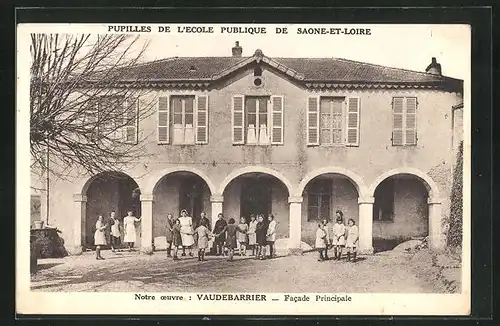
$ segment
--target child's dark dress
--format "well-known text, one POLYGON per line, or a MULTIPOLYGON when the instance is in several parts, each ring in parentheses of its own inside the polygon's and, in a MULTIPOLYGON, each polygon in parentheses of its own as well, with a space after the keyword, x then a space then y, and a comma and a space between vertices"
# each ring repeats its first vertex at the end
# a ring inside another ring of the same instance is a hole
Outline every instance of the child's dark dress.
POLYGON ((224 231, 223 233, 223 231, 227 225, 227 223, 224 219, 221 219, 217 220, 214 227, 213 234, 221 234, 215 238, 215 243, 218 245, 223 245, 226 240, 226 236, 224 231))
POLYGON ((233 249, 237 248, 237 238, 236 234, 238 229, 237 225, 233 224, 230 224, 225 227, 227 239, 226 237, 226 246, 231 249, 233 249))
POLYGON ((256 228, 256 236, 257 244, 263 246, 265 246, 267 243, 266 237, 267 231, 267 226, 265 222, 258 222, 256 228))
POLYGON ((176 247, 181 246, 182 244, 182 240, 180 230, 181 226, 178 224, 174 224, 174 225, 172 228, 172 234, 173 246, 176 247))

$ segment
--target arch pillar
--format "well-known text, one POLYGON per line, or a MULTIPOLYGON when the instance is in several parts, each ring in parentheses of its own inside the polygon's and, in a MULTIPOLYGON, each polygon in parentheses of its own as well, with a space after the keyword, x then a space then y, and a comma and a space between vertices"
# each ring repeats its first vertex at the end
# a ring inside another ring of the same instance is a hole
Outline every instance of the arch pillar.
POLYGON ((289 206, 289 235, 288 248, 291 253, 301 252, 301 222, 302 217, 301 217, 303 197, 301 196, 291 196, 288 198, 289 206))
POLYGON ((445 240, 443 232, 442 202, 440 198, 434 197, 428 197, 429 220, 429 244, 432 249, 439 251, 444 249, 445 245, 445 240))
POLYGON ((153 194, 140 194, 141 208, 141 253, 148 254, 152 254, 153 252, 153 194))
POLYGON ((82 193, 77 193, 73 195, 73 211, 71 215, 73 216, 73 240, 71 244, 67 249, 70 255, 79 255, 83 252, 82 248, 83 240, 82 238, 83 232, 86 228, 86 212, 87 196, 80 194, 82 193))
POLYGON ((359 223, 359 252, 365 254, 373 254, 373 211, 374 197, 371 196, 367 197, 358 197, 359 223))

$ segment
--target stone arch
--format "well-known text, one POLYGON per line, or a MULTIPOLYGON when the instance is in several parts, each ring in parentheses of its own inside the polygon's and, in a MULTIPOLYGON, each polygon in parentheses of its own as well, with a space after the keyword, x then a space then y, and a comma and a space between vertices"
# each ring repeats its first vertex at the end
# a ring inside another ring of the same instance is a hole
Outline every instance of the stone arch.
POLYGON ((117 174, 122 175, 128 177, 134 181, 139 187, 139 188, 142 192, 143 187, 139 179, 134 176, 122 171, 116 171, 110 170, 108 171, 103 171, 96 174, 88 178, 84 178, 78 179, 75 183, 75 189, 74 194, 77 195, 86 195, 87 192, 89 188, 93 181, 94 181, 101 176, 107 174, 117 174))
POLYGON ((191 167, 187 166, 174 166, 176 167, 171 167, 153 172, 150 176, 148 176, 145 182, 143 193, 148 194, 152 194, 155 187, 161 179, 169 174, 177 172, 189 172, 194 174, 198 176, 203 179, 209 188, 212 195, 215 195, 217 192, 217 190, 210 178, 203 172, 196 168, 191 167))
POLYGON ((434 201, 440 201, 439 190, 438 186, 432 178, 425 173, 420 170, 415 168, 404 167, 400 168, 393 169, 382 174, 378 177, 375 180, 371 185, 368 190, 369 192, 369 196, 374 196, 375 191, 377 187, 381 182, 390 177, 397 175, 403 174, 412 175, 416 177, 423 183, 427 190, 430 198, 434 201))
POLYGON ((331 166, 316 169, 306 174, 299 184, 297 191, 296 196, 301 197, 305 188, 310 181, 319 176, 323 174, 333 173, 341 175, 347 177, 354 186, 358 192, 358 196, 361 198, 365 198, 369 193, 368 189, 365 184, 362 178, 357 174, 349 170, 339 167, 331 166))
POLYGON ((286 187, 290 196, 295 193, 294 188, 291 182, 282 174, 272 169, 260 166, 249 166, 235 170, 228 175, 221 183, 219 187, 219 194, 223 194, 225 189, 230 182, 240 176, 249 173, 262 173, 274 176, 282 182, 286 187))

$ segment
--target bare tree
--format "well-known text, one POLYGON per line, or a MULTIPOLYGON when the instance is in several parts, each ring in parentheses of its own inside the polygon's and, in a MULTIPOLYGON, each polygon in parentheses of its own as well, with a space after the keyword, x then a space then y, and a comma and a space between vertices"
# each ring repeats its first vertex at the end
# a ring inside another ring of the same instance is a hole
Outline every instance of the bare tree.
POLYGON ((108 170, 114 170, 138 160, 146 153, 144 144, 138 137, 138 123, 153 113, 154 99, 150 96, 143 96, 150 92, 143 86, 140 71, 140 61, 147 46, 147 42, 140 42, 139 36, 133 37, 122 34, 93 35, 87 34, 31 34, 30 122, 30 145, 32 160, 32 172, 46 171, 63 178, 69 176, 76 168, 81 172, 93 174, 108 170))

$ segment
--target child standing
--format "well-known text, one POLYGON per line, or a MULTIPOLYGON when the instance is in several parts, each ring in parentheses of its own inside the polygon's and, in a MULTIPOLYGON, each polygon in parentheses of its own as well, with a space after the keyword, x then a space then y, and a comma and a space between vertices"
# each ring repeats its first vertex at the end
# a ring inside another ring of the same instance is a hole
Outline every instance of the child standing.
POLYGON ((252 256, 256 256, 256 244, 257 246, 256 238, 256 234, 257 222, 254 214, 250 214, 250 221, 248 231, 248 235, 249 247, 251 247, 252 251, 252 256))
POLYGON ((324 253, 326 252, 327 248, 327 232, 325 231, 325 227, 323 223, 324 222, 320 222, 319 221, 318 226, 316 233, 315 247, 318 251, 319 252, 319 256, 318 261, 324 261, 325 257, 324 253))
POLYGON ((329 260, 328 254, 328 250, 331 244, 331 240, 328 225, 328 219, 326 218, 325 217, 322 221, 323 226, 326 233, 326 239, 325 237, 326 244, 326 248, 324 252, 325 258, 324 256, 325 260, 329 260))
POLYGON ((114 252, 119 249, 121 242, 121 232, 120 221, 116 218, 115 214, 116 215, 115 211, 110 212, 111 231, 110 238, 110 243, 112 251, 113 252, 114 252))
POLYGON ((175 219, 174 224, 172 228, 172 242, 174 251, 173 252, 173 260, 179 260, 178 255, 178 249, 182 244, 181 231, 181 227, 179 219, 175 219))
POLYGON ((167 256, 168 258, 171 257, 171 253, 173 238, 173 227, 175 220, 174 222, 173 215, 169 213, 167 214, 166 223, 166 232, 167 252, 167 256))
POLYGON ((97 221, 95 225, 94 242, 94 243, 96 247, 96 259, 99 260, 104 260, 100 253, 101 251, 101 246, 105 246, 106 245, 105 230, 106 226, 103 221, 103 216, 99 215, 97 221))
POLYGON ((239 226, 235 225, 235 220, 231 217, 228 222, 228 224, 222 231, 222 233, 226 232, 226 247, 228 248, 229 254, 229 261, 232 261, 233 259, 234 254, 234 250, 237 246, 237 237, 236 233, 239 232, 247 232, 240 229, 239 226))
POLYGON ((353 262, 357 261, 356 260, 356 256, 357 252, 356 253, 357 244, 359 237, 359 230, 357 226, 356 227, 355 222, 351 217, 348 221, 347 235, 346 244, 348 261, 351 261, 351 252, 353 256, 353 262))
POLYGON ((267 225, 264 220, 264 216, 260 214, 257 218, 258 222, 256 226, 256 230, 257 252, 257 259, 264 260, 266 255, 266 248, 267 242, 266 238, 267 232, 267 225))
POLYGON ((212 235, 211 231, 208 229, 206 221, 202 220, 201 221, 200 227, 199 225, 194 232, 198 235, 198 260, 200 261, 204 261, 205 259, 205 251, 208 246, 209 240, 212 235))
POLYGON ((221 231, 224 230, 227 225, 227 223, 224 219, 223 213, 219 213, 218 215, 218 219, 216 222, 213 230, 213 234, 216 235, 214 243, 216 248, 216 255, 218 256, 224 253, 223 248, 223 246, 226 240, 225 237, 225 233, 221 231))
POLYGON ((334 259, 339 260, 341 260, 342 254, 342 248, 344 247, 345 243, 345 238, 346 228, 344 224, 343 214, 342 211, 338 210, 336 212, 336 222, 333 226, 333 240, 332 242, 334 250, 334 259))
POLYGON ((276 257, 275 251, 276 231, 276 222, 273 214, 269 214, 268 218, 268 222, 269 221, 266 235, 266 239, 267 243, 269 246, 269 258, 273 258, 276 257))
POLYGON ((239 230, 237 234, 237 238, 239 243, 239 252, 240 256, 246 256, 246 252, 248 240, 248 232, 249 226, 247 225, 244 217, 240 217, 240 223, 238 226, 239 230))

